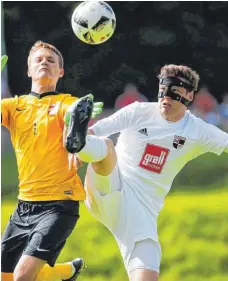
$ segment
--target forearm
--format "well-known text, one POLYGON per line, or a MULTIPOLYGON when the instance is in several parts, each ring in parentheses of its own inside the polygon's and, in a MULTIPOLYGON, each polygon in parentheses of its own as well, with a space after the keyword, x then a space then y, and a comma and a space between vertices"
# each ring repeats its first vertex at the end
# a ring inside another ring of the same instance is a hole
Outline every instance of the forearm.
POLYGON ((119 110, 110 116, 101 120, 100 119, 97 123, 90 127, 91 130, 93 130, 94 135, 105 137, 118 133, 130 127, 132 122, 132 117, 134 113, 136 107, 136 103, 127 106, 119 110))
POLYGON ((116 122, 113 122, 112 119, 113 119, 112 116, 111 117, 105 118, 101 120, 100 120, 94 124, 94 125, 89 128, 88 133, 89 134, 90 134, 102 137, 107 137, 117 132, 119 132, 120 129, 117 123, 116 125, 116 122))

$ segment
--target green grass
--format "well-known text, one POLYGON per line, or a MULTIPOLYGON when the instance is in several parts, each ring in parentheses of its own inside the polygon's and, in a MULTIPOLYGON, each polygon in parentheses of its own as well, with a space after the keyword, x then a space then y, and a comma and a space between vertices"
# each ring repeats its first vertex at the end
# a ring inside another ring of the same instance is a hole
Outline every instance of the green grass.
MULTIPOLYGON (((161 268, 161 276, 160 281, 228 281, 228 191, 223 188, 216 190, 192 192, 174 193, 168 196, 165 203, 165 207, 161 213, 159 219, 159 235, 163 253, 161 268)), ((126 281, 127 277, 115 240, 106 228, 94 219, 82 203, 81 206, 81 217, 75 230, 68 240, 66 245, 60 256, 58 261, 66 261, 78 256, 83 256, 88 264, 88 267, 84 274, 79 278, 79 281, 126 281)), ((5 200, 2 201, 2 229, 4 229, 10 214, 16 205, 15 201, 5 200)))

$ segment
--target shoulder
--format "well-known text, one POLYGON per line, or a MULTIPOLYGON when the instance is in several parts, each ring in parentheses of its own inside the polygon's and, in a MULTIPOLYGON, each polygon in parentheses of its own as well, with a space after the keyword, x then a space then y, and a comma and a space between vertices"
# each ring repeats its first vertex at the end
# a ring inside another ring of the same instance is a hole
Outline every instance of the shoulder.
POLYGON ((1 100, 1 104, 4 105, 11 107, 17 106, 20 102, 20 99, 17 95, 11 98, 5 98, 1 100))
POLYGON ((139 102, 137 101, 133 103, 128 106, 129 107, 130 107, 141 110, 150 109, 148 110, 154 109, 158 107, 158 103, 156 102, 139 102))
POLYGON ((154 113, 158 111, 156 110, 157 106, 157 103, 147 102, 139 102, 137 101, 125 107, 125 109, 123 108, 122 110, 126 110, 126 116, 132 120, 132 124, 136 124, 139 122, 145 121, 150 119, 153 115, 154 117, 154 113))
POLYGON ((203 129, 216 128, 216 127, 206 122, 202 119, 201 118, 196 116, 192 113, 189 111, 188 110, 189 118, 189 123, 190 123, 196 127, 194 128, 199 128, 201 130, 203 129))
POLYGON ((77 100, 78 100, 78 97, 72 96, 71 94, 67 93, 60 93, 58 96, 58 98, 62 103, 66 105, 70 105, 71 104, 77 100))
POLYGON ((135 109, 135 112, 140 114, 144 114, 148 115, 146 114, 152 115, 150 114, 156 112, 158 107, 158 103, 154 102, 135 102, 133 105, 135 109))
POLYGON ((216 135, 218 136, 223 135, 227 135, 227 134, 217 127, 211 124, 206 122, 202 119, 189 112, 189 120, 188 124, 192 131, 193 132, 195 131, 196 134, 202 137, 204 137, 208 135, 216 135))

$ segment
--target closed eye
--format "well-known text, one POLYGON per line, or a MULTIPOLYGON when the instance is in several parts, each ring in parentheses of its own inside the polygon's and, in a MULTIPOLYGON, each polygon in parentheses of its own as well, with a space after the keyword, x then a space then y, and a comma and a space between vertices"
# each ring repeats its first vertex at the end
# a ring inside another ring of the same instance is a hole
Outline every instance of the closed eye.
MULTIPOLYGON (((49 57, 48 56, 47 61, 51 63, 55 63, 55 59, 53 57, 49 57)), ((35 62, 39 63, 44 59, 41 57, 37 57, 39 58, 36 58, 35 62)))

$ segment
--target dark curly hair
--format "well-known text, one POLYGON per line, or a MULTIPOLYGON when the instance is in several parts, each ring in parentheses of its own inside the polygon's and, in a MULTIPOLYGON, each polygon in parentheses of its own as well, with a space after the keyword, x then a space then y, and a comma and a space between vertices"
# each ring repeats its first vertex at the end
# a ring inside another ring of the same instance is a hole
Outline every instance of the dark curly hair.
POLYGON ((176 77, 183 78, 192 86, 194 91, 197 91, 198 86, 200 78, 199 74, 195 71, 189 67, 183 65, 179 65, 169 64, 170 65, 166 65, 161 68, 160 73, 158 76, 158 78, 170 76, 174 76, 176 77))

